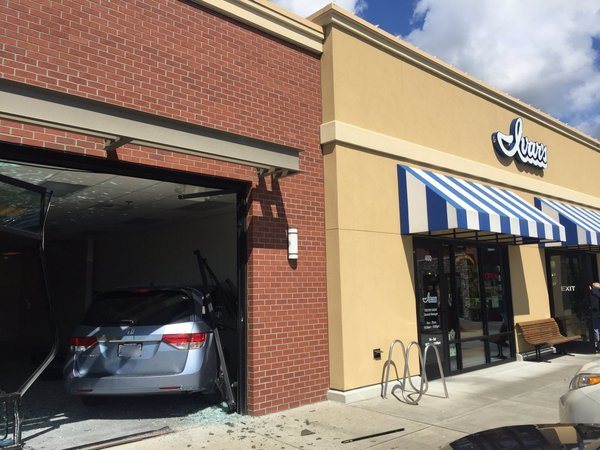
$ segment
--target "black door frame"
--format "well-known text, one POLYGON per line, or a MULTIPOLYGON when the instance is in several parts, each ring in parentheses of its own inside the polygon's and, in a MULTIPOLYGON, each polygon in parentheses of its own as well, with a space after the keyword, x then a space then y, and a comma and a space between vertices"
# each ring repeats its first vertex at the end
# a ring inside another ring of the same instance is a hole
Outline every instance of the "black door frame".
MULTIPOLYGON (((454 258, 456 245, 471 245, 477 247, 478 253, 478 265, 479 285, 482 307, 483 335, 477 337, 457 340, 453 342, 459 344, 463 342, 476 341, 484 341, 484 347, 486 364, 466 368, 462 368, 462 346, 457 345, 457 370, 452 371, 451 374, 457 374, 474 370, 515 360, 516 356, 516 349, 514 335, 514 318, 508 254, 506 246, 469 240, 458 240, 413 236, 413 272, 416 277, 416 254, 415 250, 419 245, 438 248, 438 271, 440 275, 439 285, 441 300, 441 310, 449 314, 450 309, 448 303, 449 288, 452 289, 453 301, 456 301, 456 295, 455 265, 454 258), (507 315, 507 332, 498 333, 491 336, 506 336, 509 342, 510 354, 504 359, 496 361, 491 361, 491 344, 487 320, 487 300, 485 296, 481 251, 482 247, 493 247, 500 250, 502 262, 501 272, 504 282, 503 292, 507 315), (448 286, 444 275, 443 264, 443 245, 448 245, 450 264, 450 286, 448 286)), ((449 318, 442 316, 441 321, 442 325, 443 347, 441 354, 445 373, 450 373, 450 363, 449 356, 450 342, 448 338, 448 324, 449 318)), ((421 327, 417 316, 417 326, 418 342, 422 344, 421 333, 421 327)), ((414 280, 415 289, 414 296, 418 308, 417 281, 414 280)))
MULTIPOLYGON (((438 349, 442 362, 444 373, 449 373, 449 350, 447 324, 448 316, 443 313, 448 311, 448 289, 443 269, 443 255, 442 242, 439 240, 425 239, 427 240, 415 240, 413 242, 413 260, 414 276, 417 277, 417 260, 416 249, 419 245, 423 248, 427 248, 435 251, 437 260, 438 283, 440 306, 440 324, 442 345, 438 349)), ((420 345, 423 345, 422 330, 420 320, 420 303, 423 299, 419 296, 418 287, 419 280, 414 279, 414 298, 416 303, 417 323, 417 339, 420 345)), ((436 373, 433 377, 434 378, 440 375, 436 373)))
POLYGON ((0 146, 0 159, 17 163, 26 163, 44 165, 54 167, 75 169, 98 173, 107 173, 132 177, 152 179, 159 181, 181 183, 231 191, 236 193, 237 209, 237 248, 238 264, 237 271, 239 304, 238 309, 238 335, 239 349, 237 395, 237 412, 241 414, 247 414, 248 410, 247 317, 248 312, 247 297, 247 267, 248 263, 247 232, 247 214, 248 208, 247 201, 251 187, 251 182, 185 172, 159 167, 147 166, 136 163, 105 158, 68 153, 31 146, 13 144, 2 142, 0 146))
MULTIPOLYGON (((549 305, 551 317, 555 317, 555 312, 551 270, 551 256, 577 256, 584 273, 584 283, 586 286, 590 284, 594 281, 598 281, 600 275, 596 255, 596 253, 587 251, 584 249, 572 249, 561 247, 551 248, 545 247, 545 260, 546 278, 549 301, 549 305)), ((594 343, 593 339, 594 333, 594 329, 591 317, 591 301, 590 294, 586 292, 586 305, 589 310, 587 316, 587 322, 586 327, 591 338, 589 342, 585 344, 585 348, 590 351, 594 351, 594 343)))

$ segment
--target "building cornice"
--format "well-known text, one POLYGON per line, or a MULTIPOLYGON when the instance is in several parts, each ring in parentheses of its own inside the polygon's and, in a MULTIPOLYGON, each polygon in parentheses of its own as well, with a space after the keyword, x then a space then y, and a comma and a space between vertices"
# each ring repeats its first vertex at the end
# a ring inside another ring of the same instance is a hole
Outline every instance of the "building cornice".
POLYGON ((541 195, 561 201, 566 201, 590 208, 600 209, 600 198, 547 182, 511 172, 482 163, 416 144, 339 121, 333 121, 321 125, 321 145, 331 144, 348 145, 354 148, 364 149, 384 156, 425 166, 471 179, 492 183, 512 190, 516 189, 533 194, 541 195))
POLYGON ((310 21, 285 10, 265 0, 192 0, 193 2, 276 37, 298 46, 318 55, 323 52, 323 34, 322 27, 310 21))
POLYGON ((396 37, 367 22, 333 3, 311 15, 308 19, 325 28, 336 27, 364 41, 422 69, 498 105, 510 110, 520 116, 536 122, 552 130, 595 150, 600 152, 600 141, 591 137, 539 110, 505 93, 494 88, 396 37))

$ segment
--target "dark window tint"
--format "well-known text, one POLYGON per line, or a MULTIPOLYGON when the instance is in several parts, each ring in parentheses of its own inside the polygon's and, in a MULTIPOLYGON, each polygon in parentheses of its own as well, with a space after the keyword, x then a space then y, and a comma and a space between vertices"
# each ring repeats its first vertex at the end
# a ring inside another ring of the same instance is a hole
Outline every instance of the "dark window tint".
POLYGON ((109 325, 160 325, 183 322, 194 320, 194 311, 192 299, 183 293, 175 291, 151 291, 142 293, 122 292, 116 292, 103 294, 96 299, 90 307, 83 322, 86 325, 96 326, 109 325))

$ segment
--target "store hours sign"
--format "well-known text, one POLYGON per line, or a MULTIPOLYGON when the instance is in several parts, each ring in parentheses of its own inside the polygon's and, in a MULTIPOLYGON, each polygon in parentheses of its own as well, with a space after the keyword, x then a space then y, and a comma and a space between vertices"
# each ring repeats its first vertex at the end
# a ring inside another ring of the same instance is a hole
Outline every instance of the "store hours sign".
POLYGON ((495 150, 500 154, 507 157, 513 157, 522 163, 527 164, 543 169, 547 168, 548 154, 546 145, 531 140, 523 135, 523 122, 521 118, 515 118, 510 125, 510 134, 505 134, 499 131, 492 133, 492 140, 495 150))

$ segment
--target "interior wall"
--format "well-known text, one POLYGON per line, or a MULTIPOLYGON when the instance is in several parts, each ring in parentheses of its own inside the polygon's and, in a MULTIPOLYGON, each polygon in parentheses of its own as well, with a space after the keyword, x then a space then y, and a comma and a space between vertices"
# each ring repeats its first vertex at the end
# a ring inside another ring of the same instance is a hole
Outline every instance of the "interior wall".
POLYGON ((24 271, 22 258, 16 255, 11 257, 3 255, 0 259, 0 287, 3 293, 3 300, 1 305, 0 324, 0 344, 14 340, 19 328, 18 321, 14 319, 19 316, 20 306, 22 297, 24 271))
MULTIPOLYGON (((7 233, 0 237, 2 250, 0 252, 0 392, 15 392, 27 379, 48 353, 53 343, 53 328, 49 317, 47 300, 43 286, 43 279, 37 243, 29 242, 34 247, 10 249, 13 240, 9 235, 6 243, 7 233)), ((2 423, 2 410, 0 406, 0 423, 2 423)), ((0 437, 2 433, 0 425, 0 437)))
POLYGON ((43 286, 43 279, 38 252, 35 250, 31 252, 16 253, 12 255, 4 255, 0 257, 0 288, 2 292, 0 310, 0 346, 3 356, 32 351, 44 351, 50 348, 52 341, 52 327, 48 317, 47 303, 43 286))
POLYGON ((228 278, 237 285, 237 268, 236 219, 235 210, 217 215, 177 224, 124 233, 117 233, 95 240, 94 249, 94 290, 98 291, 127 286, 170 285, 201 285, 201 279, 194 250, 199 249, 221 282, 228 278))
POLYGON ((45 252, 49 295, 54 309, 59 336, 59 345, 61 350, 67 350, 68 340, 73 330, 82 319, 86 308, 86 241, 63 241, 47 242, 45 252))

